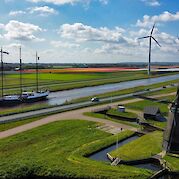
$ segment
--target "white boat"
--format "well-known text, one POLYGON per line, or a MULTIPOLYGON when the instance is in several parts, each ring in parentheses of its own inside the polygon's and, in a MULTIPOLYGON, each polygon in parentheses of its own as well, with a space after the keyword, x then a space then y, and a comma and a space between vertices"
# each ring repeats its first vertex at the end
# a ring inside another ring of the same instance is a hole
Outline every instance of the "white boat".
POLYGON ((36 53, 36 91, 34 92, 35 91, 29 92, 22 92, 21 98, 23 102, 30 102, 39 101, 47 98, 49 94, 49 91, 48 90, 42 91, 39 90, 39 86, 38 71, 38 62, 39 58, 37 54, 37 51, 36 53))
POLYGON ((23 92, 21 96, 21 100, 24 102, 32 102, 42 100, 47 98, 49 94, 49 91, 43 91, 35 92, 31 91, 33 92, 23 92))
POLYGON ((19 95, 10 95, 6 96, 3 96, 3 98, 1 98, 0 103, 3 107, 5 104, 5 106, 9 105, 7 106, 15 105, 21 103, 21 100, 19 95))
POLYGON ((4 75, 3 60, 3 54, 7 54, 8 56, 9 52, 3 51, 2 47, 0 51, 1 55, 1 94, 2 92, 0 100, 0 106, 4 106, 9 105, 7 106, 15 105, 21 103, 20 96, 21 95, 4 95, 4 88, 3 90, 4 86, 4 75))

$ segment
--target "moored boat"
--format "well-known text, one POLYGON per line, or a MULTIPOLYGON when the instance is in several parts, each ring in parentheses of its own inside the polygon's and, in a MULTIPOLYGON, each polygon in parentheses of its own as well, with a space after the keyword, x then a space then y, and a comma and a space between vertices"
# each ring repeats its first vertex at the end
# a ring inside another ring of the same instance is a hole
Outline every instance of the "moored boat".
POLYGON ((33 102, 43 100, 47 98, 49 94, 49 91, 41 91, 35 92, 31 91, 33 92, 23 92, 21 96, 21 100, 24 102, 33 102))
POLYGON ((0 51, 1 55, 1 84, 2 82, 1 87, 1 93, 0 106, 10 106, 15 105, 21 103, 20 95, 4 95, 4 75, 3 60, 3 54, 5 54, 9 55, 9 52, 3 51, 2 46, 0 51))
POLYGON ((21 99, 24 102, 33 102, 43 100, 47 98, 49 94, 49 91, 47 90, 43 91, 39 90, 39 86, 38 71, 38 62, 39 58, 37 54, 37 51, 36 53, 36 91, 28 92, 22 92, 21 99))

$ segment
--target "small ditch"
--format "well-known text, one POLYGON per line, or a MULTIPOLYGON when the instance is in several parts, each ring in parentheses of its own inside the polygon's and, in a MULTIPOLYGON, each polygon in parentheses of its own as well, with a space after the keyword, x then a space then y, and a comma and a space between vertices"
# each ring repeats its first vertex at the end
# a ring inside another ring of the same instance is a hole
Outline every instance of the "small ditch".
POLYGON ((157 178, 158 179, 179 179, 179 173, 171 173, 169 172, 165 174, 164 175, 157 178))
POLYGON ((112 145, 97 152, 89 156, 88 158, 99 161, 109 162, 109 159, 107 157, 107 153, 109 153, 114 150, 118 147, 118 148, 124 145, 125 144, 129 143, 130 142, 139 138, 139 136, 137 135, 130 137, 122 141, 119 141, 116 145, 116 143, 112 145))
POLYGON ((142 163, 144 164, 141 164, 131 165, 138 168, 148 169, 154 171, 159 171, 163 168, 161 166, 154 163, 142 163))
MULTIPOLYGON (((112 163, 111 162, 107 156, 107 153, 109 153, 118 148, 123 146, 124 145, 137 139, 140 137, 138 134, 135 135, 123 140, 124 141, 119 141, 119 142, 112 145, 94 153, 88 156, 88 158, 99 161, 108 162, 112 163)), ((126 162, 125 161, 120 164, 123 164, 128 165, 140 168, 148 169, 154 171, 160 171, 162 168, 159 161, 151 158, 143 160, 139 160, 126 162)), ((163 179, 162 177, 161 179, 163 179)))

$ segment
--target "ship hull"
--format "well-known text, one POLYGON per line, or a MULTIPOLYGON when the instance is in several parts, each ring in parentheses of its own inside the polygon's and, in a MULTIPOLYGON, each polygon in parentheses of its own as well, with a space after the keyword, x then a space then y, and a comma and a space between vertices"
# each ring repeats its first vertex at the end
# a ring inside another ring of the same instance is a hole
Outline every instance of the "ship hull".
POLYGON ((19 99, 14 99, 10 100, 9 98, 9 100, 5 99, 0 99, 0 106, 2 107, 6 107, 18 105, 22 103, 23 102, 19 99))
POLYGON ((46 100, 49 94, 49 92, 42 92, 40 93, 34 93, 33 95, 29 95, 24 97, 22 97, 22 101, 26 103, 30 103, 39 101, 46 100))

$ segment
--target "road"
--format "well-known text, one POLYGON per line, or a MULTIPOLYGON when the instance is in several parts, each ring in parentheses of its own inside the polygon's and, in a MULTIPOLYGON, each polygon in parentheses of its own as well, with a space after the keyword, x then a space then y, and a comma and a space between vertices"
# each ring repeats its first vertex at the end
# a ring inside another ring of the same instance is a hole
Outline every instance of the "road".
MULTIPOLYGON (((15 121, 31 117, 40 116, 38 115, 43 115, 51 113, 63 112, 66 111, 73 110, 88 106, 91 106, 97 103, 93 103, 90 101, 85 101, 87 102, 83 102, 75 104, 67 105, 63 106, 59 106, 51 108, 44 109, 28 112, 16 114, 2 117, 0 117, 0 123, 5 123, 11 121, 15 121)), ((149 92, 149 91, 141 91, 141 92, 127 94, 125 95, 111 97, 105 98, 100 100, 101 103, 108 102, 110 102, 118 100, 123 100, 121 99, 132 97, 134 95, 144 94, 149 92)), ((163 88, 156 88, 151 90, 150 91, 151 92, 159 91, 163 88)))
MULTIPOLYGON (((66 112, 48 116, 41 119, 37 121, 33 122, 17 127, 10 129, 6 131, 0 132, 0 139, 4 138, 23 132, 40 126, 53 122, 63 120, 74 120, 76 119, 92 121, 102 123, 103 125, 108 127, 109 131, 106 132, 117 133, 122 129, 120 128, 127 130, 125 129, 136 131, 138 130, 134 127, 119 123, 105 119, 101 119, 93 117, 90 117, 83 115, 85 112, 90 112, 94 110, 102 108, 108 106, 105 104, 97 106, 89 107, 88 107, 76 110, 66 112)), ((111 103, 110 106, 113 106, 111 107, 118 105, 119 103, 124 105, 130 103, 142 101, 144 99, 130 99, 124 101, 111 103)), ((172 95, 175 93, 171 93, 166 95, 166 94, 150 96, 154 98, 168 96, 172 95)))

